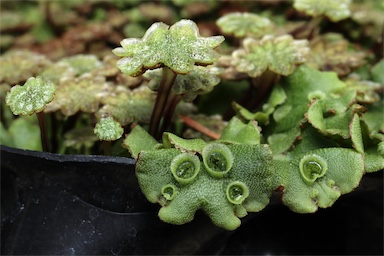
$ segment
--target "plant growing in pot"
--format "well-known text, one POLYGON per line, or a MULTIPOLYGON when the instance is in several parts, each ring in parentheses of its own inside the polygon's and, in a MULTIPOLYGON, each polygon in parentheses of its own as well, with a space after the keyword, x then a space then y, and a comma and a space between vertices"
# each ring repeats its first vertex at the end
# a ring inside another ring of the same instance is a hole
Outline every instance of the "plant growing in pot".
MULTIPOLYGON (((108 253, 119 254, 244 253, 261 252, 260 235, 278 231, 286 236, 295 234, 294 229, 302 230, 301 221, 313 225, 319 216, 338 216, 336 220, 324 219, 338 230, 351 230, 352 226, 337 223, 345 211, 337 201, 347 202, 356 213, 361 212, 358 196, 378 196, 382 179, 380 170, 384 169, 382 113, 382 79, 379 75, 384 62, 371 61, 364 80, 348 74, 361 65, 364 54, 354 52, 329 54, 325 65, 317 51, 323 44, 336 51, 350 43, 338 35, 322 34, 311 25, 300 25, 289 34, 289 26, 278 27, 276 34, 268 29, 255 36, 251 33, 233 34, 245 38, 217 47, 231 41, 231 34, 226 40, 221 36, 201 36, 196 23, 191 20, 182 19, 171 26, 158 22, 152 24, 142 38, 123 39, 113 53, 122 59, 108 53, 101 61, 90 53, 41 62, 43 67, 29 73, 40 77, 30 79, 22 86, 12 86, 25 80, 20 76, 2 76, 4 86, 13 87, 7 95, 7 104, 33 101, 33 97, 14 101, 17 90, 40 89, 35 85, 55 84, 55 96, 50 95, 37 110, 44 112, 51 151, 63 154, 40 153, 18 150, 2 146, 2 207, 2 215, 3 253, 102 254, 108 253), (197 104, 201 113, 220 104, 226 99, 219 94, 231 86, 231 92, 247 94, 220 111, 223 117, 212 117, 208 115, 192 115, 197 104), (264 227, 258 218, 271 218, 277 226, 264 227), (28 242, 31 231, 43 234, 33 244, 28 242), (88 153, 92 155, 66 155, 62 153, 88 153), (293 218, 297 218, 294 225, 286 225, 293 218), (102 152, 110 156, 97 156, 102 152), (186 129, 187 124, 196 130, 186 129)), ((320 225, 311 237, 323 244, 317 250, 298 243, 293 239, 286 243, 279 241, 275 252, 306 253, 328 253, 339 240, 337 234, 330 234, 325 242, 320 225)), ((0 58, 9 67, 17 56, 21 59, 43 57, 35 53, 10 51, 0 58)), ((2 143, 15 144, 14 131, 20 131, 20 126, 4 125, 2 143)), ((230 27, 237 26, 232 17, 248 19, 253 13, 229 14, 230 27)), ((219 28, 227 26, 225 14, 217 23, 219 28)), ((209 8, 222 8, 212 3, 209 8)), ((227 34, 235 30, 221 29, 227 34)), ((12 119, 8 113, 3 120, 12 119)))

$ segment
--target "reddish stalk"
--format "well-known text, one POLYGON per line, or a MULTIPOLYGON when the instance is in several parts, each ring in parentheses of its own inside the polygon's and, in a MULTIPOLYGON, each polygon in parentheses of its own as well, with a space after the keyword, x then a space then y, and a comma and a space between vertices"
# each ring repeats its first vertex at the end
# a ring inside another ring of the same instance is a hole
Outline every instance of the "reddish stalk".
POLYGON ((157 137, 160 138, 163 132, 167 130, 169 127, 172 121, 173 116, 176 108, 178 104, 181 100, 181 96, 177 95, 173 95, 165 111, 162 124, 162 128, 158 131, 157 137))
POLYGON ((46 126, 45 117, 43 112, 37 112, 36 115, 37 116, 40 130, 41 139, 43 151, 48 152, 50 152, 50 148, 48 140, 48 135, 46 130, 46 126))
POLYGON ((177 74, 173 72, 173 70, 167 67, 163 67, 163 73, 161 82, 157 95, 156 100, 153 111, 152 112, 149 129, 149 132, 153 137, 158 138, 159 125, 162 117, 163 117, 166 104, 168 99, 174 82, 177 75, 177 74))
POLYGON ((220 138, 221 135, 211 130, 205 126, 193 119, 187 116, 182 116, 182 115, 180 116, 185 123, 192 128, 210 137, 211 138, 216 140, 220 138))

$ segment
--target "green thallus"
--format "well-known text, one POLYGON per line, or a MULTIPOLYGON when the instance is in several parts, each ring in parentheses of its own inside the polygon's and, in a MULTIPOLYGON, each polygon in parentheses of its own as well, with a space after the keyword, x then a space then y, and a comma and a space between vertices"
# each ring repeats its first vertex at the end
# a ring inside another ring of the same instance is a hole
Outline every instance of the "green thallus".
POLYGON ((137 160, 136 172, 140 186, 149 201, 162 205, 158 215, 163 221, 174 224, 183 224, 192 220, 196 211, 200 209, 207 213, 215 224, 226 229, 232 230, 240 226, 240 219, 246 215, 247 211, 256 212, 264 208, 268 203, 272 188, 270 184, 271 174, 270 170, 271 154, 267 145, 261 145, 251 137, 258 136, 259 132, 254 123, 244 124, 236 118, 231 120, 223 134, 222 139, 209 143, 199 140, 187 140, 166 132, 163 137, 163 146, 159 146, 153 138, 140 126, 136 126, 128 136, 125 143, 137 160), (135 146, 135 141, 147 146, 140 149, 135 146), (242 136, 238 136, 239 131, 243 131, 242 136), (243 141, 252 143, 243 145, 243 141), (244 137, 251 136, 247 141, 244 137), (250 171, 253 175, 249 176, 250 171))

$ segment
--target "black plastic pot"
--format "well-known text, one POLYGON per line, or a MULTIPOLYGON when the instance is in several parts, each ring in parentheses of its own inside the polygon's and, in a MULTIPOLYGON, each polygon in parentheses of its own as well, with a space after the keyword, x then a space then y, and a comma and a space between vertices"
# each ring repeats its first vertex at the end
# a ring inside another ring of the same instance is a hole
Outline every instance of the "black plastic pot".
POLYGON ((62 155, 22 150, 1 146, 1 254, 48 255, 90 255, 165 254, 169 255, 182 254, 234 254, 238 255, 293 254, 383 254, 383 178, 382 173, 367 175, 357 190, 350 194, 341 197, 332 208, 321 210, 314 214, 303 215, 294 213, 281 204, 277 195, 272 199, 272 203, 260 213, 250 214, 242 220, 243 224, 238 230, 230 232, 215 227, 204 214, 198 213, 194 221, 186 225, 176 226, 161 222, 157 216, 159 206, 148 203, 140 191, 134 172, 134 160, 120 157, 62 155))

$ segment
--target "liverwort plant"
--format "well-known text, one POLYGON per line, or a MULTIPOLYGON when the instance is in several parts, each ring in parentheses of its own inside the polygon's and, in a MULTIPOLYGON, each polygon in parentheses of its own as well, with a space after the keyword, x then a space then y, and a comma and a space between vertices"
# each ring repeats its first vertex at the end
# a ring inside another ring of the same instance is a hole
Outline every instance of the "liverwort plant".
POLYGON ((214 36, 205 38, 200 36, 197 25, 192 20, 181 20, 173 25, 169 26, 161 22, 154 23, 146 32, 142 39, 133 38, 125 39, 120 42, 122 47, 114 48, 113 53, 122 58, 116 64, 122 72, 134 76, 142 75, 146 70, 159 68, 163 69, 162 79, 159 87, 157 96, 151 118, 149 131, 153 136, 158 137, 159 133, 158 128, 166 107, 168 98, 177 74, 187 74, 193 69, 194 65, 206 66, 212 64, 219 58, 219 54, 212 49, 216 47, 224 40, 224 36, 214 36))
POLYGON ((124 131, 119 122, 118 122, 111 117, 107 117, 99 120, 99 122, 95 125, 94 132, 97 136, 99 139, 103 141, 104 149, 105 152, 110 153, 111 143, 109 142, 119 139, 122 135, 124 131))
POLYGON ((269 198, 272 192, 272 154, 267 144, 260 144, 260 131, 255 122, 243 123, 238 118, 233 118, 228 124, 219 140, 207 143, 201 139, 184 139, 170 133, 164 133, 162 146, 140 126, 136 126, 123 142, 137 160, 136 167, 136 172, 140 187, 149 201, 153 203, 159 203, 162 207, 159 212, 159 218, 166 222, 179 225, 192 221, 197 210, 202 209, 216 225, 229 230, 235 230, 240 224, 240 218, 246 216, 248 212, 257 212, 263 209, 269 202, 269 198))
POLYGON ((56 89, 56 97, 53 101, 49 103, 47 107, 46 112, 52 112, 56 111, 60 109, 63 114, 67 116, 71 116, 74 115, 80 111, 87 113, 93 113, 97 111, 99 106, 101 96, 108 88, 105 77, 97 75, 95 76, 89 73, 86 73, 78 77, 66 77, 60 80, 60 82, 56 89))
POLYGON ((289 160, 285 159, 279 159, 274 161, 274 169, 276 173, 275 177, 278 179, 276 186, 280 186, 283 192, 282 202, 292 210, 296 212, 305 213, 315 212, 320 207, 324 208, 329 207, 343 194, 351 192, 359 183, 364 171, 364 163, 362 155, 350 149, 336 148, 322 148, 301 154, 296 154, 293 151, 288 158, 293 157, 289 160), (345 160, 340 162, 340 158, 345 160))
POLYGON ((251 38, 246 38, 243 43, 244 48, 236 50, 232 54, 233 59, 232 63, 239 72, 247 72, 251 77, 255 77, 259 76, 268 69, 277 74, 280 74, 286 76, 292 73, 297 65, 301 64, 305 61, 305 57, 309 51, 307 40, 294 40, 292 36, 286 35, 276 37, 268 35, 259 40, 251 38))
POLYGON ((38 120, 40 128, 42 144, 44 151, 49 151, 45 120, 44 114, 42 111, 46 108, 47 104, 53 100, 55 92, 55 87, 52 83, 43 81, 41 77, 32 77, 27 80, 23 86, 17 85, 12 87, 11 89, 7 94, 5 100, 7 105, 10 106, 12 112, 16 115, 31 115, 36 113, 38 120))
POLYGON ((305 13, 308 15, 316 17, 319 16, 324 15, 333 21, 336 22, 349 17, 351 13, 349 7, 352 0, 342 0, 338 1, 326 0, 319 1, 313 0, 295 0, 293 5, 296 9, 305 13))
POLYGON ((311 0, 295 0, 293 6, 297 10, 306 14, 313 17, 304 27, 308 28, 310 32, 309 37, 313 36, 317 31, 320 23, 323 19, 323 17, 328 17, 331 21, 336 22, 347 18, 351 15, 350 6, 351 0, 342 0, 338 1, 326 0, 321 1, 311 0))
MULTIPOLYGON (((113 17, 113 28, 108 36, 96 35, 97 30, 81 35, 91 41, 99 36, 113 45, 120 43, 122 47, 99 49, 100 44, 80 46, 97 54, 66 54, 55 61, 39 54, 22 51, 11 51, 0 58, 0 63, 6 68, 0 70, 0 95, 15 114, 44 116, 42 111, 51 113, 51 139, 64 139, 64 143, 50 143, 56 151, 95 154, 102 148, 104 153, 130 157, 136 160, 135 174, 143 194, 150 202, 159 204, 158 216, 164 222, 180 225, 192 221, 197 211, 204 211, 216 226, 229 230, 235 230, 247 214, 260 211, 268 205, 273 192, 281 194, 282 203, 294 212, 311 214, 321 208, 331 207, 341 195, 349 193, 358 187, 363 175, 384 170, 384 125, 382 121, 384 105, 384 59, 380 60, 374 46, 380 41, 378 37, 359 39, 381 30, 368 23, 358 30, 347 26, 357 26, 348 19, 332 27, 334 23, 351 16, 357 23, 358 12, 349 9, 350 0, 294 0, 290 12, 280 12, 281 8, 263 9, 274 3, 249 2, 238 12, 222 5, 228 1, 196 2, 197 6, 209 6, 222 15, 203 16, 199 27, 191 20, 183 19, 170 26, 165 23, 179 16, 168 4, 195 6, 194 0, 143 4, 124 13, 105 11, 106 17, 113 17), (223 58, 215 50, 224 40, 224 36, 213 36, 218 30, 235 40, 228 40, 222 48, 223 58), (146 30, 141 26, 148 19, 160 19, 164 22, 156 22, 146 30), (161 6, 161 11, 151 17, 147 10, 161 6), (132 37, 137 34, 132 27, 139 28, 141 38, 127 38, 120 41, 123 36, 132 37), (116 37, 115 31, 128 21, 123 33, 116 37), (102 147, 95 147, 98 138, 103 143, 102 147), (118 149, 121 143, 129 152, 118 149), (12 88, 6 96, 1 93, 12 88), (67 121, 61 127, 58 121, 67 121), (176 112, 182 118, 174 118, 176 112), (24 86, 15 85, 26 81, 24 86)), ((77 32, 63 37, 68 45, 76 44, 77 32)), ((369 14, 361 15, 367 9, 361 8, 359 16, 369 19, 369 14)), ((191 11, 189 18, 199 13, 189 8, 183 8, 191 11)), ((51 49, 53 44, 39 50, 51 49)), ((378 18, 373 24, 382 24, 378 18)), ((131 7, 140 1, 127 4, 131 7)))
POLYGON ((268 18, 257 15, 257 14, 245 12, 234 12, 225 15, 219 18, 216 23, 222 31, 228 34, 232 34, 236 37, 251 37, 258 38, 263 36, 271 32, 273 25, 271 21, 268 18))

